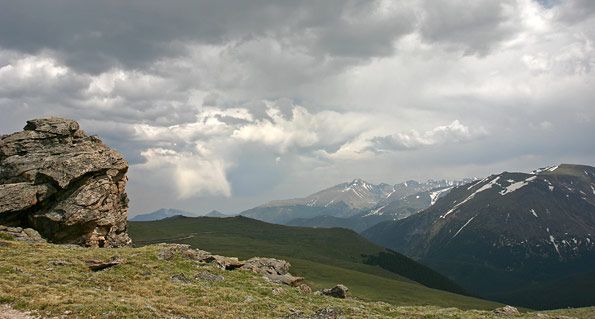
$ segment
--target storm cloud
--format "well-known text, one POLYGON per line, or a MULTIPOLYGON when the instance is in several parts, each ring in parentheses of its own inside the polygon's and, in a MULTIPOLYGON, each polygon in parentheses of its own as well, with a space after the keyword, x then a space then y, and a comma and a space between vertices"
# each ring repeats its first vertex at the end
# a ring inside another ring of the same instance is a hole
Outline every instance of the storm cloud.
POLYGON ((371 182, 397 183, 409 179, 480 177, 505 170, 521 171, 563 162, 595 165, 595 110, 591 102, 595 100, 595 6, 588 0, 427 1, 423 0, 387 1, 105 1, 99 2, 61 1, 41 2, 0 0, 0 134, 21 130, 27 119, 50 116, 75 118, 88 133, 99 135, 108 145, 119 150, 131 164, 129 189, 132 216, 167 206, 201 213, 214 209, 235 213, 270 200, 302 196, 358 176, 371 182))

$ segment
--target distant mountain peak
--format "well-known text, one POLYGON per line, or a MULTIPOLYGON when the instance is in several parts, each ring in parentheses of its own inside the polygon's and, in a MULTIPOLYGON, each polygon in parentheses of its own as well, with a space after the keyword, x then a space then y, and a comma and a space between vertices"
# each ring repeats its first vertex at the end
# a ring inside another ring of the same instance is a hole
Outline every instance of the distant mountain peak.
POLYGON ((351 184, 356 185, 360 184, 364 184, 366 183, 363 179, 359 178, 355 178, 351 183, 351 184))
POLYGON ((165 218, 172 217, 178 215, 190 217, 194 217, 198 216, 197 214, 181 210, 169 208, 162 208, 158 210, 151 213, 137 215, 130 219, 132 221, 149 221, 160 220, 165 218))
POLYGON ((212 210, 212 211, 206 214, 205 217, 219 217, 217 218, 224 217, 229 217, 229 216, 220 212, 216 210, 212 210))

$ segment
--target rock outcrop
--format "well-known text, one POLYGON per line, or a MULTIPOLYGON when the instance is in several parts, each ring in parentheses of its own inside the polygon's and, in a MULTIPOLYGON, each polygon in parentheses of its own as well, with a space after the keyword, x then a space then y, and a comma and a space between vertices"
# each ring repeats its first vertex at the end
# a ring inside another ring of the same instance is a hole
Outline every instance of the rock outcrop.
MULTIPOLYGON (((210 263, 223 270, 230 270, 239 269, 251 271, 262 275, 265 280, 273 283, 286 285, 298 288, 304 279, 303 277, 295 277, 288 272, 291 266, 287 261, 271 258, 255 257, 243 262, 236 257, 230 257, 215 255, 203 250, 190 248, 189 244, 169 244, 163 243, 158 245, 163 248, 157 255, 159 260, 170 260, 177 256, 190 259, 199 262, 210 263)), ((311 290, 306 284, 301 284, 306 287, 299 288, 303 291, 311 290)))
POLYGON ((264 276, 269 281, 274 283, 283 284, 296 287, 299 286, 304 279, 303 277, 295 277, 288 272, 291 266, 287 261, 271 258, 254 257, 246 261, 245 264, 241 268, 255 272, 264 276))
POLYGON ((0 234, 4 234, 6 236, 13 239, 18 241, 33 242, 47 242, 40 235, 38 232, 31 228, 26 228, 24 229, 20 227, 7 227, 0 224, 0 234))
POLYGON ((125 189, 128 164, 118 152, 109 148, 96 136, 87 136, 75 121, 56 117, 28 121, 24 131, 0 136, 0 224, 8 226, 36 229, 45 239, 55 243, 76 244, 91 247, 116 247, 129 245, 131 241, 126 231, 126 225, 128 201, 125 189))

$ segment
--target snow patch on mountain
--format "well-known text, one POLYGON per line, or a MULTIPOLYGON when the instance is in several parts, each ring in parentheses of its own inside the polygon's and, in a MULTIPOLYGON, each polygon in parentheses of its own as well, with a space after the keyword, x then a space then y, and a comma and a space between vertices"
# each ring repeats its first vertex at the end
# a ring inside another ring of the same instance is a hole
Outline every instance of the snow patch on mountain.
POLYGON ((481 184, 489 179, 489 177, 485 177, 485 178, 477 182, 471 183, 471 184, 467 189, 467 190, 471 190, 474 187, 481 184))
POLYGON ((448 187, 450 188, 441 189, 430 193, 429 197, 430 195, 431 202, 430 206, 434 205, 442 193, 449 191, 454 187, 448 187))
POLYGON ((530 209, 530 211, 537 219, 538 217, 538 216, 535 210, 534 209, 530 209))
POLYGON ((553 184, 548 180, 547 179, 543 179, 543 181, 544 181, 548 184, 548 188, 553 192, 554 188, 553 184))
POLYGON ((371 211, 367 214, 362 217, 366 217, 371 216, 373 215, 377 215, 380 216, 384 214, 380 211, 389 205, 384 205, 380 207, 371 211))
POLYGON ((555 165, 557 166, 551 166, 537 169, 530 172, 530 174, 535 175, 545 172, 552 172, 556 170, 559 166, 560 165, 555 165))
POLYGON ((536 179, 538 177, 534 176, 533 176, 521 181, 513 183, 512 183, 499 193, 503 196, 513 192, 525 186, 530 182, 536 179))
POLYGON ((494 179, 477 190, 466 198, 466 199, 459 203, 453 206, 448 212, 443 215, 440 216, 440 218, 444 218, 453 212, 462 205, 472 199, 479 193, 488 189, 492 188, 493 185, 496 184, 500 176, 499 176, 494 179))
POLYGON ((472 217, 455 233, 455 234, 452 238, 456 237, 474 218, 478 215, 476 215, 472 217))
POLYGON ((560 253, 559 248, 556 242, 555 243, 555 238, 550 234, 550 230, 549 227, 546 229, 549 236, 550 241, 554 247, 558 254, 561 259, 562 257, 560 253))

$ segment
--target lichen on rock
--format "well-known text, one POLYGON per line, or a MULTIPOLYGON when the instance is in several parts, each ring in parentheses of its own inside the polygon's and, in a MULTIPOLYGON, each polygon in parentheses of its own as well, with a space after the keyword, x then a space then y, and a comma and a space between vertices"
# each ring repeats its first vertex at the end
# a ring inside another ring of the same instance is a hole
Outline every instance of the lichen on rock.
POLYGON ((125 190, 127 176, 128 164, 118 152, 109 148, 96 136, 87 136, 79 127, 77 121, 56 117, 27 121, 24 131, 0 136, 0 224, 10 226, 29 227, 35 229, 46 239, 55 243, 76 244, 91 247, 118 247, 131 244, 126 225, 128 200, 125 190))

